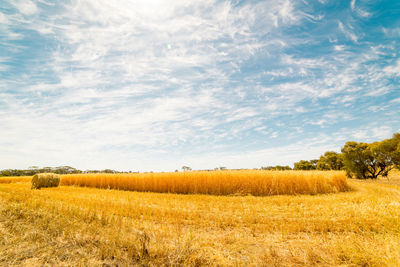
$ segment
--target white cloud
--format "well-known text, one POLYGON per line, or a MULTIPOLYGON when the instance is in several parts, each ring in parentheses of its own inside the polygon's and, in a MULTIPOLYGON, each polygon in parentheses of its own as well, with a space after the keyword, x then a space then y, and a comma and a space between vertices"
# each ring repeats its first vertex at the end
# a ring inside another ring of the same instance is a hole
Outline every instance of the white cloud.
POLYGON ((356 34, 346 27, 344 25, 341 21, 338 21, 338 27, 341 32, 342 30, 342 32, 345 36, 351 40, 356 43, 358 42, 358 38, 356 34))
POLYGON ((380 126, 375 123, 371 123, 365 127, 359 129, 353 132, 352 136, 356 138, 357 140, 355 141, 364 142, 369 142, 380 141, 391 137, 393 133, 392 127, 388 126, 380 126))
POLYGON ((364 10, 358 7, 356 7, 356 0, 352 0, 350 4, 351 10, 355 12, 360 16, 364 18, 367 18, 372 16, 372 14, 371 13, 364 10))
POLYGON ((388 66, 386 66, 383 70, 387 75, 400 76, 400 59, 398 59, 395 63, 395 64, 388 66))
POLYGON ((355 8, 355 6, 356 0, 351 0, 351 1, 350 5, 352 10, 356 9, 355 8))
POLYGON ((400 97, 398 98, 393 99, 389 102, 392 103, 400 103, 400 97))
POLYGON ((380 126, 380 127, 372 129, 372 135, 370 135, 374 138, 377 138, 378 140, 387 139, 385 138, 390 138, 393 133, 392 128, 387 126, 380 126))
POLYGON ((6 15, 1 12, 0 13, 0 23, 4 25, 8 23, 9 21, 6 15))
MULTIPOLYGON (((396 52, 395 48, 364 46, 349 23, 333 21, 335 29, 327 35, 313 36, 309 33, 299 36, 288 35, 286 29, 329 18, 318 13, 308 14, 298 8, 302 1, 250 1, 238 5, 229 1, 120 1, 93 0, 64 2, 57 14, 44 14, 46 6, 54 4, 41 0, 37 7, 30 1, 13 2, 20 12, 10 17, 0 14, 0 20, 11 25, 6 35, 13 38, 13 30, 19 27, 37 32, 43 40, 52 41, 37 56, 50 55, 50 57, 31 60, 31 68, 21 76, 8 78, 0 88, 13 88, 0 95, 0 123, 5 130, 0 131, 1 158, 6 158, 7 153, 20 156, 7 158, 9 164, 20 159, 21 164, 34 165, 28 161, 36 157, 39 165, 56 165, 67 164, 82 168, 101 168, 105 166, 120 169, 137 168, 151 170, 154 161, 160 170, 166 169, 173 160, 178 165, 190 164, 195 168, 206 168, 218 160, 229 167, 254 167, 316 157, 325 150, 336 147, 326 137, 315 146, 304 143, 277 149, 262 149, 283 140, 309 134, 307 125, 313 124, 326 128, 354 118, 348 111, 354 108, 360 99, 392 92, 395 88, 387 83, 388 76, 398 75, 398 62, 383 69, 380 64, 382 58, 396 52), (326 54, 298 53, 302 49, 310 49, 327 38, 334 42, 326 54), (253 141, 253 132, 275 140, 266 145, 261 144, 254 150, 245 147, 253 141), (349 44, 339 44, 337 33, 361 45, 356 49, 349 44), (237 151, 230 153, 220 151, 228 148, 237 151), (235 144, 235 148, 229 147, 227 140, 235 144), (37 158, 34 151, 42 151, 37 158)), ((348 136, 360 138, 378 135, 386 129, 376 132, 347 129, 348 136)), ((1 62, 0 68, 9 71, 7 63, 13 59, 13 55, 1 62)), ((360 4, 354 1, 353 8, 360 4)))
POLYGON ((344 51, 345 50, 345 46, 343 45, 335 45, 334 48, 335 51, 344 51))
POLYGON ((353 132, 352 136, 359 140, 367 139, 369 136, 368 131, 366 130, 358 130, 354 132, 353 132))
POLYGON ((400 36, 400 27, 394 28, 384 28, 383 26, 382 30, 386 37, 391 38, 395 37, 395 38, 400 36))
POLYGON ((38 8, 35 3, 29 0, 18 0, 10 2, 19 10, 19 12, 25 15, 32 15, 38 12, 39 11, 38 8))
POLYGON ((391 91, 391 88, 387 87, 383 87, 381 88, 372 90, 366 93, 366 96, 380 96, 385 94, 391 91))

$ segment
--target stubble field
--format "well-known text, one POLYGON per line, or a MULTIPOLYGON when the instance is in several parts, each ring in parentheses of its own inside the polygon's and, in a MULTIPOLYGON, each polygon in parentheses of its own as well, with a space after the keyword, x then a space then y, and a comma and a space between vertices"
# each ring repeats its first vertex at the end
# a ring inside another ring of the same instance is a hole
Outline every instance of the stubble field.
POLYGON ((37 265, 78 266, 96 265, 115 266, 135 265, 156 266, 163 265, 278 266, 309 266, 313 265, 328 266, 400 266, 400 185, 400 176, 398 172, 392 172, 389 181, 384 180, 375 182, 348 180, 352 190, 346 192, 310 195, 277 195, 273 196, 182 194, 125 191, 69 186, 31 190, 29 180, 21 180, 15 183, 0 183, 0 266, 18 265, 33 266, 37 265))

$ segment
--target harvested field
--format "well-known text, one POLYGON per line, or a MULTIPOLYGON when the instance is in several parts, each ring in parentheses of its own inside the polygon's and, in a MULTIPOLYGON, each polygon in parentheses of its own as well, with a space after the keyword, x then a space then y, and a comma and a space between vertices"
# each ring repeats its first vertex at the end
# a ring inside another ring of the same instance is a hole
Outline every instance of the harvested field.
POLYGON ((179 265, 264 266, 400 266, 400 186, 386 185, 373 182, 349 181, 353 191, 331 194, 309 195, 283 195, 266 197, 165 194, 146 192, 136 192, 65 186, 30 191, 30 183, 0 184, 0 265, 56 265, 60 266, 115 265, 175 266, 179 265))

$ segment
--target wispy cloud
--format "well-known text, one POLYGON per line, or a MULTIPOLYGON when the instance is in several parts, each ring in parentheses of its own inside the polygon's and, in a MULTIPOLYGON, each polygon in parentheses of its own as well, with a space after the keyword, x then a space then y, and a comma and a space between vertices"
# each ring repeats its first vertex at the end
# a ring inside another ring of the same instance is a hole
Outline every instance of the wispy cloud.
POLYGON ((352 41, 357 43, 359 38, 358 37, 352 30, 345 26, 344 25, 341 21, 338 21, 338 27, 343 34, 352 41))
POLYGON ((398 59, 394 64, 387 66, 382 70, 387 74, 391 76, 400 76, 400 59, 398 59))
POLYGON ((19 0, 15 0, 10 2, 21 14, 26 15, 32 15, 38 12, 38 9, 35 3, 29 0, 22 0, 24 1, 19 0))
POLYGON ((329 9, 328 0, 311 3, 295 0, 265 1, 134 1, 69 1, 58 3, 42 1, 8 1, 0 11, 2 53, 0 57, 0 122, 4 130, 0 132, 1 159, 6 158, 4 168, 13 166, 70 164, 80 168, 161 169, 179 168, 179 164, 192 164, 195 168, 209 167, 218 161, 230 167, 258 167, 268 161, 289 164, 302 157, 315 157, 325 149, 339 148, 346 137, 328 138, 327 133, 342 133, 359 138, 387 136, 389 129, 396 129, 398 111, 393 111, 396 102, 388 104, 388 99, 398 92, 397 78, 399 73, 398 44, 391 24, 364 26, 374 15, 373 8, 352 0, 341 11, 329 9), (363 125, 371 125, 370 121, 392 111, 389 119, 374 132, 366 130, 363 125), (382 33, 375 41, 367 40, 369 31, 382 33))

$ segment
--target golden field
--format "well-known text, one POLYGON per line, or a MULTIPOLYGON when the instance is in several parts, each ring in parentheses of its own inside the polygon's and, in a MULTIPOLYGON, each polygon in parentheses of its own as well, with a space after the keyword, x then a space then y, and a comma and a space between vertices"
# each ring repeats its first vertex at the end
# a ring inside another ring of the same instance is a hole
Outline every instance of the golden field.
POLYGON ((288 194, 311 194, 341 192, 349 189, 347 183, 345 173, 341 171, 275 171, 253 170, 245 170, 227 171, 201 171, 179 172, 151 173, 117 174, 75 174, 62 176, 61 185, 74 185, 79 186, 147 192, 190 194, 233 195, 245 195, 262 196, 288 194))
POLYGON ((0 184, 6 183, 10 183, 27 182, 31 182, 32 178, 31 176, 19 176, 17 177, 0 177, 0 184))
POLYGON ((352 191, 328 194, 306 195, 279 195, 263 197, 246 195, 223 196, 200 194, 172 194, 126 191, 68 186, 30 190, 30 182, 0 184, 0 266, 16 265, 35 266, 49 265, 66 266, 161 266, 202 266, 206 265, 239 266, 400 266, 400 185, 400 176, 398 172, 392 172, 389 180, 365 181, 348 180, 352 191))

